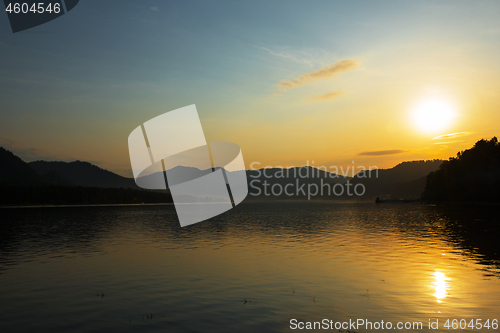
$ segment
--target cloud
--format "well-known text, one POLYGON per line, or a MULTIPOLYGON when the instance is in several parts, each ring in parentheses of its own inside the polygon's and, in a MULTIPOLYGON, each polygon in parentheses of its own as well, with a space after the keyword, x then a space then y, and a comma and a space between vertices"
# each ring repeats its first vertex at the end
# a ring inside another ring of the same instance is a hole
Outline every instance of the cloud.
POLYGON ((262 49, 269 52, 271 54, 275 56, 283 58, 294 61, 295 62, 301 63, 305 63, 312 67, 312 61, 307 60, 302 58, 299 58, 287 52, 279 52, 273 51, 267 48, 263 47, 260 48, 262 49))
POLYGON ((321 95, 312 96, 308 96, 305 98, 309 101, 313 102, 330 100, 338 97, 343 94, 343 91, 339 90, 336 90, 329 93, 321 95))
POLYGON ((345 72, 347 72, 357 68, 359 65, 359 61, 350 59, 338 62, 326 67, 324 67, 317 71, 304 74, 295 79, 289 80, 285 80, 278 83, 280 87, 280 91, 285 91, 288 89, 292 89, 298 86, 304 85, 320 80, 328 79, 345 72))
POLYGON ((462 140, 455 140, 451 141, 445 141, 432 143, 435 145, 445 145, 449 144, 462 142, 462 140))
POLYGON ((454 133, 437 136, 432 139, 433 140, 450 139, 465 136, 472 134, 472 132, 456 132, 458 133, 454 133))
POLYGON ((155 12, 159 11, 159 7, 153 6, 154 7, 150 7, 151 11, 157 11, 155 12))
POLYGON ((362 156, 376 156, 389 155, 400 154, 408 151, 405 150, 383 150, 379 151, 373 151, 363 152, 357 155, 362 156))

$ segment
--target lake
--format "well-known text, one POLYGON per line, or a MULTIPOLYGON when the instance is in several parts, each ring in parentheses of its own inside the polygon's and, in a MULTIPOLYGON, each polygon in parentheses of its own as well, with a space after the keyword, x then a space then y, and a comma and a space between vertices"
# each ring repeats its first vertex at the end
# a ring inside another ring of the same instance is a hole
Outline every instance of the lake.
POLYGON ((429 331, 428 323, 439 321, 430 331, 495 331, 493 320, 500 320, 500 269, 498 208, 442 207, 413 204, 336 203, 327 202, 245 202, 224 214, 207 221, 181 228, 172 205, 17 208, 0 208, 0 332, 289 332, 311 323, 331 320, 331 331, 338 331, 334 324, 359 320, 370 321, 372 326, 357 326, 355 332, 381 331, 375 329, 376 323, 391 322, 393 331, 407 331, 403 325, 422 322, 424 331, 429 331), (444 327, 448 318, 451 327, 454 318, 457 330, 444 327), (478 328, 487 321, 489 327, 478 328), (395 327, 399 321, 402 329, 395 327))

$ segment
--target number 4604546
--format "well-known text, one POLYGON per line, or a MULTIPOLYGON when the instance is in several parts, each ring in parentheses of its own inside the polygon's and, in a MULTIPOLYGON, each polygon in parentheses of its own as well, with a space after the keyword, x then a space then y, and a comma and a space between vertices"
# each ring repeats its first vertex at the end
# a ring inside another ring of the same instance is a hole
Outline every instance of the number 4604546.
POLYGON ((487 319, 485 322, 481 319, 472 319, 468 322, 464 319, 459 320, 455 319, 452 320, 448 319, 444 325, 445 328, 450 329, 467 329, 465 328, 474 329, 498 329, 498 319, 491 319, 493 320, 487 319))
POLYGON ((55 3, 53 4, 49 2, 48 4, 43 2, 41 3, 35 3, 30 6, 28 3, 9 3, 6 9, 7 12, 16 14, 19 13, 36 13, 41 14, 45 12, 52 13, 58 13, 61 11, 61 7, 60 3, 55 3))

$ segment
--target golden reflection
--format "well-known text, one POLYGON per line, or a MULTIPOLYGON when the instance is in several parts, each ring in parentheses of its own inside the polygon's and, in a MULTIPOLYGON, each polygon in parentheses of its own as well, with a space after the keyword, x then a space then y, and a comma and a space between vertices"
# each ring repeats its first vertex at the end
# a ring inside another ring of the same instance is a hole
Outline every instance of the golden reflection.
POLYGON ((444 273, 436 271, 434 274, 434 279, 435 279, 433 284, 435 291, 434 295, 437 299, 437 303, 441 303, 443 298, 449 296, 448 289, 448 281, 450 280, 444 273))

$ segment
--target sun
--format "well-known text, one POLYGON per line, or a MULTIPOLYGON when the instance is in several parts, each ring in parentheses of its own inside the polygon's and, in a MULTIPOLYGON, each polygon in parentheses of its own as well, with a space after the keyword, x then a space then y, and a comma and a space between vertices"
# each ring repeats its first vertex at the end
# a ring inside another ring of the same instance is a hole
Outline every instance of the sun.
POLYGON ((412 113, 412 121, 415 127, 423 132, 430 133, 438 132, 447 128, 451 125, 455 117, 455 111, 453 106, 445 100, 439 99, 426 99, 415 106, 412 113))

